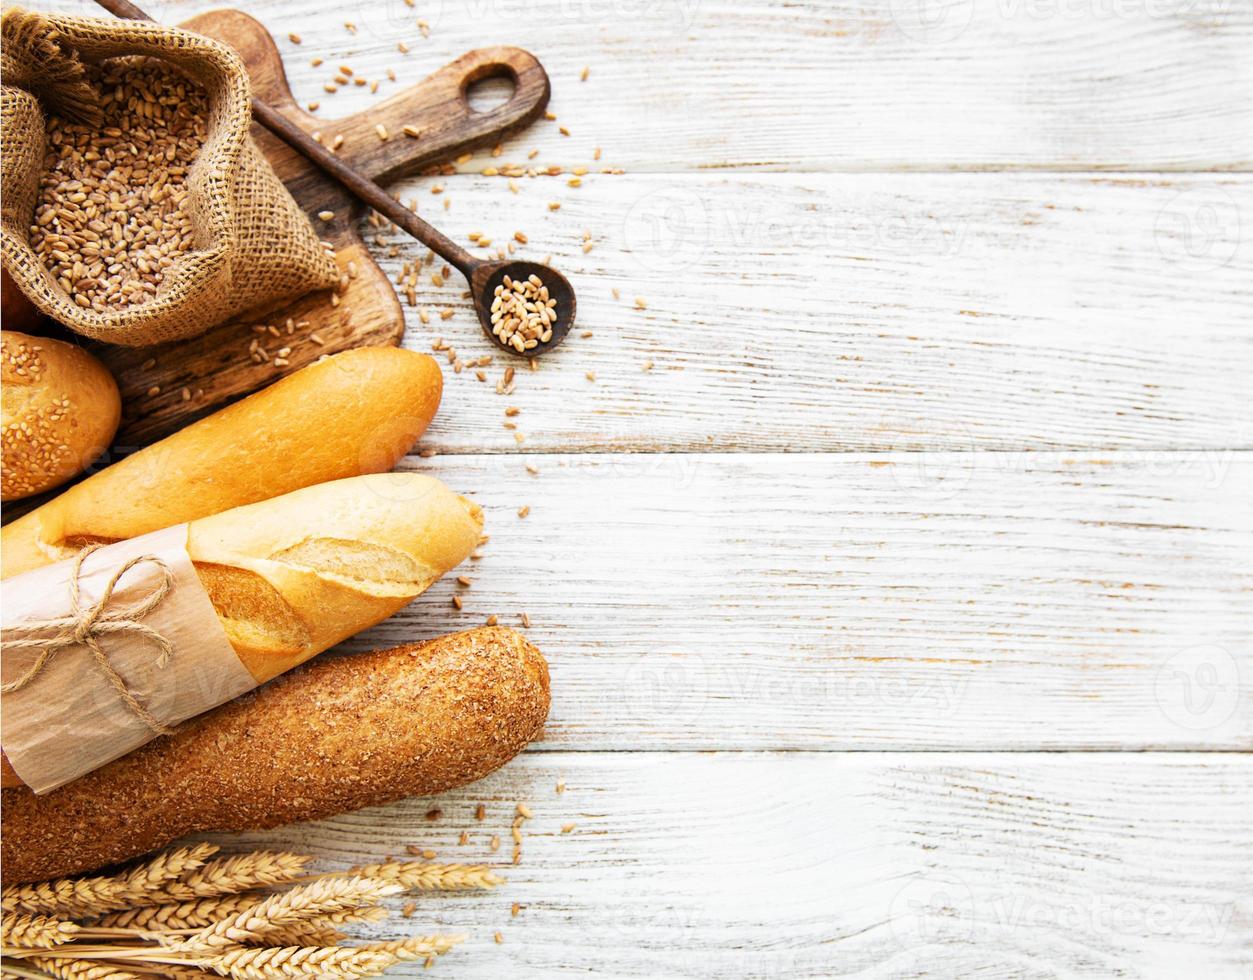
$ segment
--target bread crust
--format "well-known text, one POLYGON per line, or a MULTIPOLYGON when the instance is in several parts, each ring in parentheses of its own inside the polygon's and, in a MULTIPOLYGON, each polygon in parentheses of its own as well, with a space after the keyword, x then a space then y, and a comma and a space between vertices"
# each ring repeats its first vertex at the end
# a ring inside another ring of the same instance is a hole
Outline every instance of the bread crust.
POLYGON ((542 654, 521 635, 505 628, 483 628, 389 650, 319 660, 293 671, 105 767, 42 797, 23 787, 3 790, 4 832, 0 844, 5 885, 75 874, 143 854, 191 832, 252 830, 323 817, 412 796, 436 794, 483 777, 508 761, 540 734, 550 703, 548 668, 542 654))
POLYGON ((442 377, 438 363, 429 356, 397 348, 359 348, 328 357, 225 409, 207 417, 89 477, 0 531, 4 562, 0 577, 7 577, 63 559, 84 543, 122 540, 327 481, 390 470, 410 449, 432 420, 442 395, 442 377))
POLYGON ((108 449, 120 422, 120 397, 116 383, 103 364, 75 344, 6 330, 0 332, 3 391, 3 460, 0 496, 4 501, 17 500, 52 489, 81 472, 108 449))

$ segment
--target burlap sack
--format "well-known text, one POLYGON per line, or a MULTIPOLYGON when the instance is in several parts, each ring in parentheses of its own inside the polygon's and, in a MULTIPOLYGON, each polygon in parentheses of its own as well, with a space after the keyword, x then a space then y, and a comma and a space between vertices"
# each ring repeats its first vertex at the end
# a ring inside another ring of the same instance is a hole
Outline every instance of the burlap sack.
POLYGON ((3 152, 0 156, 3 264, 16 283, 42 311, 81 334, 110 343, 139 346, 194 336, 244 310, 268 306, 337 283, 339 274, 309 222, 248 136, 251 119, 249 79, 240 58, 224 44, 186 31, 148 23, 47 15, 11 8, 4 12, 0 55, 3 152), (193 229, 193 246, 165 270, 162 283, 145 303, 103 313, 74 303, 28 243, 45 155, 45 112, 81 122, 99 121, 97 94, 84 75, 83 64, 133 54, 160 58, 206 90, 210 107, 207 138, 186 178, 186 210, 193 229))

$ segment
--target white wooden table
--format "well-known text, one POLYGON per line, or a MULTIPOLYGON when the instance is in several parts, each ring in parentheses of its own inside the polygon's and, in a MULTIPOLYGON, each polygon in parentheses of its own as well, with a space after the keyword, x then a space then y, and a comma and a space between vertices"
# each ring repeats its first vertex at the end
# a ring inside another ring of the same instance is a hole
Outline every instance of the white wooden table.
MULTIPOLYGON (((556 122, 544 122, 444 179, 447 213, 426 178, 401 185, 458 239, 477 229, 502 242, 518 228, 573 279, 584 330, 504 399, 468 372, 448 376, 442 413, 408 468, 434 473, 486 506, 492 542, 457 613, 449 581, 350 646, 372 648, 529 613, 530 635, 551 661, 555 700, 545 739, 501 773, 464 791, 251 837, 349 863, 424 843, 448 860, 483 860, 520 799, 534 809, 521 863, 495 895, 424 899, 407 929, 467 930, 473 938, 436 968, 454 977, 1198 976, 1251 975, 1253 970, 1253 388, 1253 7, 1228 0, 791 0, 416 0, 253 0, 250 8, 280 39, 296 94, 330 117, 368 106, 368 90, 321 91, 330 67, 345 62, 390 92, 478 45, 513 42, 536 53, 552 74, 556 122), (523 180, 516 196, 482 168, 528 156, 542 164, 593 168, 577 189, 563 176, 523 180), (501 423, 513 404, 522 444, 501 423)), ((425 351, 440 333, 468 357, 489 351, 455 282, 419 298, 458 315, 425 327, 411 310, 406 345, 425 351)), ((213 4, 148 0, 154 15, 173 23, 213 4)), ((390 272, 424 250, 395 237, 390 272)))

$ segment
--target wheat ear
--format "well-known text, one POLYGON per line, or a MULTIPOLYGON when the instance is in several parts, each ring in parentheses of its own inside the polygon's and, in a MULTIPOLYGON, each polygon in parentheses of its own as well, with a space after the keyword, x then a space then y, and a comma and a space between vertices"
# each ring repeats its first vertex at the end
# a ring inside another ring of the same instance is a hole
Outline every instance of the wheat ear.
POLYGON ((47 957, 32 957, 27 961, 45 973, 61 980, 141 980, 137 974, 117 969, 108 963, 100 963, 88 960, 47 957))
POLYGON ((251 907, 263 900, 263 896, 248 892, 241 894, 231 894, 179 903, 140 907, 110 913, 94 923, 93 927, 129 929, 151 931, 187 929, 199 929, 251 907))
POLYGON ((179 881, 168 882, 160 891, 154 892, 143 905, 152 905, 178 903, 266 888, 293 881, 299 877, 312 857, 285 852, 256 851, 219 858, 205 864, 179 881))
POLYGON ((176 948, 189 951, 211 950, 254 941, 266 931, 313 920, 332 914, 359 910, 362 906, 376 904, 383 898, 403 890, 398 883, 362 877, 326 878, 271 896, 254 906, 192 934, 176 948))
POLYGON ((403 940, 369 943, 357 948, 393 953, 401 961, 424 960, 445 954, 467 938, 462 935, 432 935, 423 937, 415 937, 403 940))
POLYGON ((202 867, 219 848, 209 844, 200 844, 163 853, 147 862, 115 876, 80 879, 60 879, 43 883, 6 887, 0 895, 0 906, 5 910, 51 915, 63 918, 80 918, 98 915, 139 904, 152 904, 148 899, 171 881, 202 867))
POLYGON ((386 862, 354 868, 350 873, 375 878, 393 881, 403 885, 406 889, 424 891, 451 891, 493 888, 504 883, 505 879, 495 875, 489 867, 480 865, 438 864, 426 864, 414 862, 386 862))
POLYGON ((277 927, 261 929, 245 945, 256 947, 293 947, 336 946, 349 936, 324 920, 314 920, 277 927))
POLYGON ((0 980, 47 980, 48 975, 30 968, 24 965, 18 965, 19 961, 14 961, 7 959, 0 959, 0 980))
POLYGON ((7 947, 49 947, 59 945, 73 939, 81 928, 75 923, 43 916, 33 916, 22 914, 9 914, 4 916, 0 928, 3 945, 7 947))
POLYGON ((400 960, 397 955, 384 951, 332 946, 328 947, 296 947, 229 950, 203 962, 208 967, 222 975, 244 980, 273 980, 277 978, 302 978, 315 977, 324 980, 351 980, 358 977, 376 976, 400 960))

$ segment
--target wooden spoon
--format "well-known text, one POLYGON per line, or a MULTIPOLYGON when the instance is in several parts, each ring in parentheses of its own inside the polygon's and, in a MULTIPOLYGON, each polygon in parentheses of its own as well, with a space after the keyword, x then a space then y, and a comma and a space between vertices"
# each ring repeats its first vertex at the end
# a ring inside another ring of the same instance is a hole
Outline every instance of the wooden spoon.
MULTIPOLYGON (((459 270, 468 281, 472 300, 485 334, 500 349, 514 355, 530 358, 550 351, 564 340, 573 325, 576 312, 576 298, 572 287, 565 277, 549 266, 524 260, 491 260, 475 257, 409 209, 404 207, 376 183, 346 164, 297 125, 260 100, 252 99, 252 110, 254 119, 339 182, 360 200, 429 248, 459 270), (514 280, 524 281, 533 275, 538 277, 556 302, 550 340, 520 351, 494 334, 491 319, 495 288, 508 276, 514 280)), ((129 0, 95 0, 99 5, 120 18, 147 21, 153 20, 129 0)))

